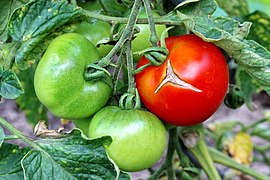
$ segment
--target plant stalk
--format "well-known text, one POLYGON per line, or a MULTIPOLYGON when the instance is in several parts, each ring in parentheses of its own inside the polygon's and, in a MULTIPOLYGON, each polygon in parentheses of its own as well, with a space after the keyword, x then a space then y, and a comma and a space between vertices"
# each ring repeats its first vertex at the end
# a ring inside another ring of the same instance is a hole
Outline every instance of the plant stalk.
MULTIPOLYGON (((97 13, 85 10, 83 10, 84 15, 89 18, 93 18, 111 23, 111 24, 118 23, 123 24, 127 24, 128 20, 129 20, 128 18, 118 17, 109 16, 101 14, 97 14, 97 13)), ((167 14, 166 15, 155 18, 154 19, 155 24, 159 24, 174 25, 179 25, 183 24, 177 17, 176 13, 172 11, 167 14)), ((146 18, 139 18, 135 21, 136 23, 137 24, 148 24, 148 19, 146 18)))
POLYGON ((221 180, 221 178, 216 168, 208 150, 206 144, 204 140, 204 131, 203 126, 204 125, 200 124, 195 126, 184 127, 181 130, 180 134, 183 141, 185 145, 192 153, 196 158, 207 175, 210 180, 221 180))
POLYGON ((149 1, 150 0, 143 0, 145 8, 147 15, 148 20, 150 28, 150 38, 149 40, 152 46, 152 47, 156 47, 158 46, 157 42, 158 44, 158 38, 156 33, 155 22, 151 11, 151 7, 149 1))
POLYGON ((169 141, 168 148, 165 161, 164 162, 159 169, 155 171, 153 175, 148 179, 151 180, 155 180, 159 178, 164 172, 166 172, 168 176, 168 180, 174 180, 175 178, 175 173, 173 167, 173 159, 175 150, 174 141, 174 137, 177 136, 177 132, 176 128, 174 128, 169 130, 169 141))
POLYGON ((253 169, 243 165, 236 162, 232 159, 224 154, 213 148, 209 147, 208 146, 209 153, 210 151, 211 156, 215 162, 226 166, 240 171, 244 173, 257 179, 266 180, 270 180, 269 176, 267 176, 258 172, 253 169))
POLYGON ((39 145, 35 143, 24 135, 23 133, 18 130, 10 124, 4 119, 1 116, 0 118, 0 124, 1 124, 10 131, 13 135, 17 136, 17 138, 21 139, 23 141, 33 148, 46 154, 48 153, 44 151, 39 145))
POLYGON ((98 64, 99 66, 104 67, 108 66, 109 65, 111 60, 113 57, 119 50, 124 44, 128 39, 131 34, 133 33, 134 27, 138 17, 140 6, 141 8, 141 0, 135 0, 131 13, 124 31, 124 33, 123 33, 118 41, 109 53, 103 58, 101 60, 98 64))

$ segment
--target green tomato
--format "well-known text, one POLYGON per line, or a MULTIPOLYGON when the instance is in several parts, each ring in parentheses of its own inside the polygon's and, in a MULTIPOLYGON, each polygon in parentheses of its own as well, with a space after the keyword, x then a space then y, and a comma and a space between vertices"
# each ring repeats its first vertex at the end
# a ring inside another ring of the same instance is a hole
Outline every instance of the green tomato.
MULTIPOLYGON (((109 15, 121 17, 128 9, 125 5, 122 5, 115 2, 115 0, 102 0, 102 1, 104 5, 108 11, 109 15)), ((85 2, 78 2, 78 5, 84 9, 91 11, 97 12, 98 13, 102 13, 104 14, 102 7, 100 5, 97 0, 93 0, 95 1, 90 1, 83 3, 85 2)))
POLYGON ((89 138, 96 138, 104 136, 111 136, 113 141, 109 146, 105 146, 107 152, 111 159, 113 159, 120 169, 130 172, 139 171, 143 170, 152 166, 159 160, 162 155, 166 145, 166 131, 164 126, 158 118, 150 112, 141 110, 123 110, 116 106, 107 106, 96 113, 92 119, 90 123, 89 130, 89 138))
MULTIPOLYGON (((93 81, 86 81, 84 78, 85 69, 87 65, 100 59, 98 52, 93 44, 87 40, 84 36, 76 33, 69 33, 56 37, 51 43, 37 66, 34 78, 34 87, 38 98, 55 116, 67 119, 81 119, 89 117, 99 110, 107 103, 112 91, 110 85, 101 80, 93 81)), ((107 82, 112 80, 108 75, 107 82)))
MULTIPOLYGON (((135 34, 135 38, 132 42, 132 51, 134 52, 143 50, 150 47, 151 45, 149 41, 150 35, 151 34, 150 29, 148 24, 138 24, 136 25, 139 29, 139 33, 137 33, 135 34)), ((156 33, 159 39, 160 39, 163 31, 166 30, 166 26, 164 25, 156 25, 156 33)), ((140 11, 139 18, 147 18, 147 15, 144 9, 141 9, 140 11)), ((134 54, 133 57, 135 62, 138 62, 142 56, 143 55, 134 54)), ((153 11, 152 10, 153 17, 159 17, 159 15, 157 12, 153 11)), ((129 16, 130 12, 130 11, 125 14, 127 16, 129 16)), ((124 26, 125 25, 121 25, 120 28, 123 28, 124 26)))
POLYGON ((99 51, 100 56, 102 57, 106 56, 113 47, 112 45, 99 44, 99 41, 104 40, 104 38, 110 39, 110 32, 111 26, 109 23, 102 21, 94 20, 90 23, 84 21, 78 24, 74 32, 77 33, 84 35, 86 38, 96 46, 98 51, 99 51))

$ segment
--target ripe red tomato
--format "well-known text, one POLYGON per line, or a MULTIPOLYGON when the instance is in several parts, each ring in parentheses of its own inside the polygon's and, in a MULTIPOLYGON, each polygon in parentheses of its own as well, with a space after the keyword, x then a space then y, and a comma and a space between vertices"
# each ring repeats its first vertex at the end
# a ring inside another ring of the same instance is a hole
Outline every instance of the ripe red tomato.
MULTIPOLYGON (((182 36, 178 36, 166 38, 166 45, 169 51, 169 55, 165 62, 160 66, 149 66, 135 76, 136 80, 136 84, 142 101, 148 110, 157 115, 162 120, 168 123, 179 126, 188 126, 195 125, 204 121, 210 117, 219 107, 226 94, 228 83, 228 69, 225 58, 220 50, 214 44, 204 41, 195 35, 184 35, 182 36)), ((140 67, 150 62, 143 56, 136 67, 140 67)))

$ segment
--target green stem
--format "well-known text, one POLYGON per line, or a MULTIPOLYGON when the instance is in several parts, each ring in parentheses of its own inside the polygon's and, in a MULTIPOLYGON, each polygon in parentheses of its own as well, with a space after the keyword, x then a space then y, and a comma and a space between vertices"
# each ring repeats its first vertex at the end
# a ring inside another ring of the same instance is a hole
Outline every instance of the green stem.
POLYGON ((103 0, 98 0, 98 2, 101 7, 104 11, 105 14, 108 15, 112 15, 110 14, 109 14, 107 9, 103 2, 101 1, 103 0))
POLYGON ((212 157, 215 162, 226 166, 240 171, 248 175, 257 178, 255 179, 268 180, 270 179, 269 176, 262 174, 253 169, 243 165, 236 162, 235 161, 224 154, 220 152, 213 148, 209 147, 208 148, 209 152, 210 152, 212 157))
MULTIPOLYGON (((101 14, 96 13, 91 11, 83 10, 84 15, 89 18, 93 18, 108 22, 112 24, 117 23, 115 22, 122 24, 127 24, 127 23, 129 19, 128 18, 118 17, 109 16, 101 14)), ((157 17, 158 18, 154 18, 155 24, 159 24, 174 25, 179 25, 183 24, 177 17, 176 13, 172 11, 172 12, 169 13, 163 16, 157 17)), ((146 18, 140 18, 135 21, 137 25, 138 24, 148 24, 148 19, 146 18)))
POLYGON ((109 65, 111 60, 113 57, 119 50, 123 45, 125 42, 133 32, 136 21, 138 17, 140 6, 141 8, 141 0, 135 0, 135 2, 132 9, 131 13, 124 31, 124 33, 123 33, 118 41, 109 53, 99 62, 99 66, 104 67, 108 66, 109 65))
POLYGON ((151 10, 151 8, 150 4, 148 0, 143 0, 145 8, 147 15, 148 20, 150 28, 150 38, 149 40, 152 46, 153 47, 157 47, 158 39, 156 32, 155 23, 151 10))
POLYGON ((180 144, 179 143, 179 138, 177 134, 176 135, 175 137, 174 135, 174 143, 177 154, 179 158, 180 165, 182 168, 189 167, 190 167, 190 163, 189 159, 185 153, 183 151, 180 144))
POLYGON ((29 139, 21 132, 14 127, 10 124, 4 119, 0 117, 0 124, 1 124, 6 128, 14 135, 18 137, 18 138, 22 140, 33 148, 46 154, 48 153, 44 151, 40 146, 29 139))
MULTIPOLYGON (((116 66, 114 70, 113 77, 113 82, 115 82, 116 83, 120 78, 121 71, 125 56, 124 58, 124 55, 123 48, 118 58, 118 60, 116 66)), ((117 86, 118 85, 114 84, 113 94, 115 94, 117 90, 117 86)))
POLYGON ((169 131, 169 141, 168 148, 165 161, 164 162, 161 166, 149 179, 150 180, 155 180, 159 178, 164 172, 167 172, 168 178, 170 180, 174 180, 175 178, 175 176, 173 166, 173 159, 175 150, 174 141, 174 137, 178 135, 177 134, 176 128, 174 128, 169 131))
POLYGON ((14 135, 5 135, 4 140, 14 140, 20 138, 18 136, 14 135))
POLYGON ((246 132, 250 129, 255 127, 255 126, 264 122, 268 120, 268 118, 264 118, 251 124, 250 125, 243 128, 243 131, 246 132))
POLYGON ((131 94, 134 94, 135 96, 135 90, 136 86, 134 78, 134 74, 133 59, 131 47, 131 40, 128 40, 125 44, 125 51, 127 63, 128 79, 128 88, 127 92, 131 94))
POLYGON ((204 125, 200 124, 199 125, 187 127, 183 127, 181 130, 181 137, 184 143, 187 147, 192 153, 198 161, 210 180, 221 180, 221 179, 212 159, 208 150, 206 144, 204 140, 204 131, 203 126, 204 125))

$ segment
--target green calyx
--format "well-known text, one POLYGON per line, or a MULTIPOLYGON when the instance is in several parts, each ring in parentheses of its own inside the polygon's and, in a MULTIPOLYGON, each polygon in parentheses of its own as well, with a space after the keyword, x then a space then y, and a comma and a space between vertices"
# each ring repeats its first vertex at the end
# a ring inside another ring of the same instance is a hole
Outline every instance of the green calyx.
POLYGON ((112 88, 113 88, 113 85, 111 79, 109 78, 110 76, 110 72, 109 72, 104 68, 95 63, 93 63, 88 65, 87 65, 85 69, 84 76, 85 81, 99 81, 99 80, 103 81, 107 84, 112 88))
POLYGON ((121 109, 127 110, 136 109, 140 109, 141 105, 141 103, 139 95, 137 89, 135 90, 135 94, 130 93, 126 93, 122 95, 119 101, 119 105, 121 109))

